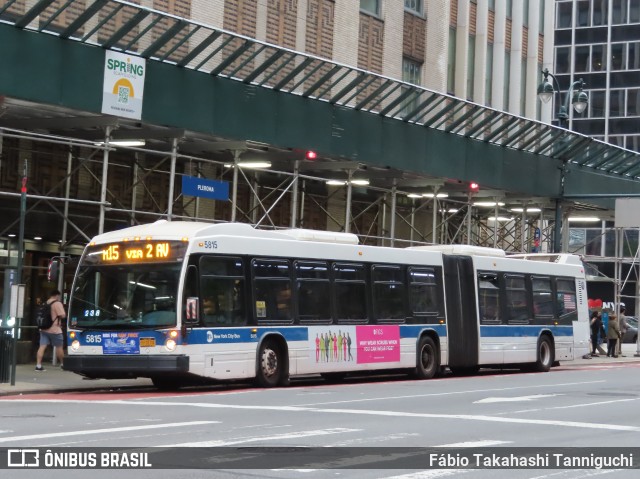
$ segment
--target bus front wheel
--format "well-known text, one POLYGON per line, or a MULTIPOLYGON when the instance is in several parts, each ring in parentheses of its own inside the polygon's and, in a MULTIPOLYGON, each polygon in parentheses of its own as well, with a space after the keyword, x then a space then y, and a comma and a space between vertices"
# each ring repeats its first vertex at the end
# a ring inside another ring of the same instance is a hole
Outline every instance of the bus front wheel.
POLYGON ((259 352, 257 378, 258 383, 264 387, 274 387, 285 382, 281 379, 285 375, 284 366, 284 362, 281 349, 275 341, 271 340, 267 340, 262 343, 259 352))
POLYGON ((434 377, 439 370, 440 367, 438 350, 433 339, 427 336, 423 336, 420 340, 418 344, 415 376, 420 379, 430 379, 434 377))

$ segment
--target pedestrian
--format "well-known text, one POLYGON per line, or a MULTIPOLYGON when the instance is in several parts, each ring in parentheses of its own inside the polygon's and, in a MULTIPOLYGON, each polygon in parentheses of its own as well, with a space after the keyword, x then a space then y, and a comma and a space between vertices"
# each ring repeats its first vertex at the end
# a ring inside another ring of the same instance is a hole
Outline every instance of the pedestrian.
POLYGON ((598 337, 600 330, 602 327, 602 322, 598 311, 594 310, 591 314, 590 321, 591 334, 592 350, 591 356, 596 357, 600 357, 597 353, 598 343, 598 337))
POLYGON ((61 293, 57 289, 52 291, 46 303, 49 307, 52 321, 52 325, 48 329, 40 330, 40 337, 39 348, 37 352, 37 358, 36 371, 44 371, 42 364, 44 353, 48 345, 51 345, 58 361, 62 368, 64 355, 63 342, 62 320, 66 318, 66 314, 61 301, 61 293))
POLYGON ((620 335, 620 330, 618 320, 615 314, 609 315, 607 336, 608 340, 607 357, 617 358, 616 350, 618 339, 620 335))
POLYGON ((617 351, 618 355, 622 356, 622 339, 627 331, 628 329, 628 325, 626 320, 625 311, 626 311, 625 306, 620 305, 619 314, 618 318, 620 331, 620 340, 618 343, 617 351))

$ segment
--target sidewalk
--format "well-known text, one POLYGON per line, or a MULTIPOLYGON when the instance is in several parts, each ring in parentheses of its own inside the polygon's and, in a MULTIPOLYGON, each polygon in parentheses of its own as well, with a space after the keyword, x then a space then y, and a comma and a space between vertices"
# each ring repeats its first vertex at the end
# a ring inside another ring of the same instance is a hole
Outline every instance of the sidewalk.
MULTIPOLYGON (((74 373, 62 370, 59 366, 53 366, 49 363, 42 363, 45 371, 41 372, 35 371, 35 364, 24 364, 16 366, 16 379, 14 387, 7 383, 0 383, 0 396, 41 393, 47 393, 94 390, 111 390, 121 388, 144 388, 153 387, 151 380, 147 378, 112 380, 99 379, 95 380, 88 380, 74 373)), ((561 367, 574 367, 597 366, 624 363, 640 362, 640 357, 636 357, 636 344, 622 344, 622 355, 617 358, 609 358, 603 355, 589 359, 580 358, 573 361, 562 362, 561 367)))
POLYGON ((81 376, 71 372, 65 371, 58 366, 54 366, 49 362, 43 362, 44 372, 35 371, 35 364, 21 364, 16 366, 16 378, 14 387, 10 383, 0 383, 0 396, 42 393, 50 393, 93 390, 111 390, 126 387, 153 387, 151 380, 147 378, 114 380, 98 379, 93 380, 85 379, 81 376))

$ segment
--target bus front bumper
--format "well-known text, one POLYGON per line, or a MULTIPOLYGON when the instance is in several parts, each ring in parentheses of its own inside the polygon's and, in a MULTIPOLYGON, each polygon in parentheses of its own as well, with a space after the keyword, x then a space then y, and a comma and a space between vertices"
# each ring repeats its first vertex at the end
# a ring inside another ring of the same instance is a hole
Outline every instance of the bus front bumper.
POLYGON ((184 355, 148 355, 142 356, 120 355, 105 356, 83 355, 70 355, 64 358, 64 370, 70 371, 91 378, 120 379, 143 377, 152 377, 160 375, 166 376, 187 374, 189 370, 189 357, 184 355))

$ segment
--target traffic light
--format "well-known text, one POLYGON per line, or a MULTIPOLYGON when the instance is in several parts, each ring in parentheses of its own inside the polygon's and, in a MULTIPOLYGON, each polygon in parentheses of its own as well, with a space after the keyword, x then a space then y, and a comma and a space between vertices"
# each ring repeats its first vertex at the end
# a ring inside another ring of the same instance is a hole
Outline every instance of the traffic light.
POLYGON ((308 150, 310 151, 306 151, 305 157, 307 161, 308 160, 312 161, 317 159, 317 153, 314 151, 308 150))
POLYGON ((480 188, 480 186, 479 184, 475 182, 471 182, 469 186, 471 192, 478 192, 480 188))

